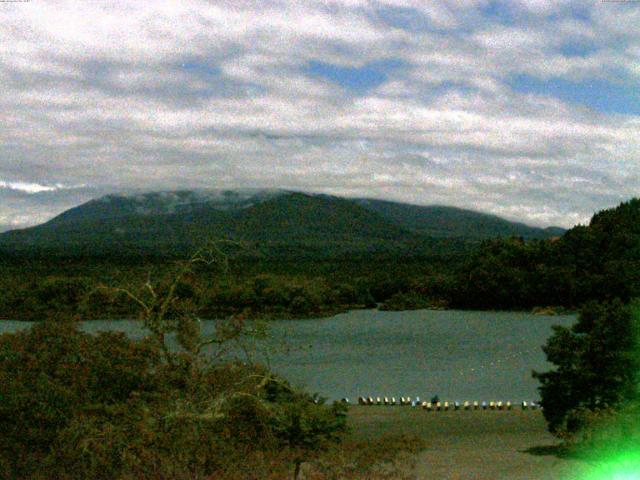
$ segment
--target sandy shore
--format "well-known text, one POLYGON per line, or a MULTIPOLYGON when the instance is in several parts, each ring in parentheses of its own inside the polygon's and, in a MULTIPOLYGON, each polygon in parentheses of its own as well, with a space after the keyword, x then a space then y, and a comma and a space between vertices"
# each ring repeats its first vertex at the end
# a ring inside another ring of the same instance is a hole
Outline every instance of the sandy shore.
POLYGON ((351 407, 349 417, 355 435, 367 437, 386 433, 403 433, 417 435, 425 440, 427 448, 418 454, 415 474, 417 479, 444 480, 565 480, 579 479, 586 465, 578 460, 559 458, 554 454, 553 447, 558 441, 546 431, 546 425, 540 411, 524 411, 517 409, 510 411, 469 411, 429 412, 408 407, 357 407, 351 407))

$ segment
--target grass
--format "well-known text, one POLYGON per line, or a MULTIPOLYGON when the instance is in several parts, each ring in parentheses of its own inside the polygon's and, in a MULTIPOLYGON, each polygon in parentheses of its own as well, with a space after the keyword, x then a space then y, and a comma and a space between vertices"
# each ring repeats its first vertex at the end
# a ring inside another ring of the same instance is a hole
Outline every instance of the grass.
MULTIPOLYGON (((351 433, 343 445, 343 449, 359 449, 370 452, 365 460, 371 463, 366 472, 364 466, 352 476, 302 477, 307 479, 326 478, 354 478, 440 479, 513 480, 525 479, 546 480, 571 480, 580 478, 579 473, 582 463, 578 460, 540 453, 554 451, 557 440, 546 431, 546 425, 540 411, 514 409, 510 411, 464 411, 428 412, 417 408, 394 406, 351 406, 348 416, 351 433)), ((353 451, 351 457, 358 456, 353 451)))

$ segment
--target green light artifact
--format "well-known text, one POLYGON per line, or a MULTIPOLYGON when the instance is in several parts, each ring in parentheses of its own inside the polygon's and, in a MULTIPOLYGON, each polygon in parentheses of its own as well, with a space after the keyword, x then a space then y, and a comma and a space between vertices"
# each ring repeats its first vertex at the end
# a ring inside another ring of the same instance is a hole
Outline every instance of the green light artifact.
POLYGON ((640 447, 634 451, 628 452, 622 452, 615 454, 608 458, 602 459, 589 468, 585 476, 581 479, 575 480, 640 480, 640 447))

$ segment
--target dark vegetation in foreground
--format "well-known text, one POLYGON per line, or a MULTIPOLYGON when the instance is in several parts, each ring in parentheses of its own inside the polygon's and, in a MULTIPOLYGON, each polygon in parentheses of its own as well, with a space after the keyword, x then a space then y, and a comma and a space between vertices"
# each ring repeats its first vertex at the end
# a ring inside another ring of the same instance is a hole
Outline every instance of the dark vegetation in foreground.
POLYGON ((419 450, 422 444, 419 439, 394 435, 370 441, 352 437, 346 430, 346 410, 342 404, 324 405, 318 398, 296 390, 262 367, 241 362, 200 364, 188 354, 175 354, 169 362, 151 338, 136 342, 119 333, 104 333, 94 336, 79 332, 74 322, 53 320, 39 323, 27 332, 0 335, 0 478, 22 480, 144 480, 177 479, 280 480, 294 477, 301 467, 306 477, 315 479, 406 478, 407 454, 419 450))
MULTIPOLYGON (((640 375, 640 300, 635 300, 627 304, 616 300, 608 302, 592 302, 584 306, 576 324, 569 328, 558 326, 554 327, 555 332, 544 348, 547 358, 555 367, 549 372, 534 372, 534 377, 539 379, 543 410, 550 431, 565 441, 558 453, 581 457, 598 464, 626 456, 626 461, 632 461, 636 474, 640 468, 640 375)), ((609 471, 610 476, 616 471, 609 471)))
MULTIPOLYGON (((294 242, 280 245, 279 253, 266 253, 272 244, 258 245, 254 242, 229 244, 226 252, 233 260, 227 273, 203 270, 198 276, 184 276, 179 287, 180 295, 191 300, 202 318, 212 318, 241 313, 247 316, 267 318, 315 317, 329 315, 350 309, 379 307, 389 310, 440 308, 530 310, 541 307, 554 307, 550 311, 576 310, 589 301, 627 300, 640 295, 640 199, 634 199, 615 208, 597 213, 588 226, 577 226, 558 238, 525 241, 521 238, 486 240, 475 247, 458 239, 439 239, 437 251, 415 244, 409 249, 364 252, 358 249, 343 252, 332 250, 329 244, 319 243, 308 245, 294 242)), ((39 320, 53 312, 82 315, 84 319, 132 317, 134 309, 126 299, 105 295, 98 285, 134 289, 151 279, 163 278, 178 257, 121 251, 97 256, 75 251, 67 254, 36 250, 13 250, 6 246, 0 261, 0 319, 39 320)))
POLYGON ((303 465, 308 478, 400 478, 394 460, 402 451, 416 451, 421 443, 399 437, 375 442, 356 441, 347 435, 346 406, 339 401, 327 406, 320 397, 294 389, 284 380, 246 358, 231 360, 224 354, 231 345, 251 348, 247 340, 265 335, 262 330, 236 317, 218 322, 214 337, 202 337, 192 301, 180 292, 183 279, 219 262, 201 251, 188 262, 180 264, 163 284, 148 281, 140 291, 112 289, 107 293, 120 293, 136 305, 148 335, 142 340, 131 340, 121 333, 110 332, 91 335, 78 330, 76 321, 63 315, 55 315, 25 331, 0 336, 0 478, 40 480, 195 479, 271 479, 298 478, 303 465), (180 349, 172 351, 166 342, 169 335, 175 335, 180 349), (382 476, 374 469, 385 465, 382 476))

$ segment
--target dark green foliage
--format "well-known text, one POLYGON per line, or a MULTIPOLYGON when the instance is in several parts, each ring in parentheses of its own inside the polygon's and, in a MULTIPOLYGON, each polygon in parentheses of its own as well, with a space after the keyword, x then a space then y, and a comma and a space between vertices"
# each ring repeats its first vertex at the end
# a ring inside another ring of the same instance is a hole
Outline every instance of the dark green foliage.
POLYGON ((393 295, 383 303, 380 305, 380 309, 383 310, 399 311, 410 310, 425 309, 439 307, 438 303, 430 300, 420 295, 416 292, 412 291, 413 292, 399 292, 393 295))
POLYGON ((589 300, 607 301, 619 298, 626 302, 640 294, 640 199, 634 199, 613 209, 603 211, 594 215, 589 226, 577 226, 558 239, 527 242, 517 239, 502 239, 485 242, 478 251, 456 269, 454 288, 450 291, 452 304, 466 308, 530 309, 537 306, 561 306, 576 309, 589 300))
POLYGON ((628 401, 637 400, 640 393, 640 312, 638 303, 628 306, 617 300, 604 303, 591 302, 583 307, 577 323, 570 328, 554 327, 554 334, 544 348, 548 361, 556 366, 552 371, 542 373, 534 372, 534 376, 541 382, 540 390, 545 417, 552 432, 569 435, 574 434, 584 427, 584 412, 595 412, 618 407, 628 401))
MULTIPOLYGON (((235 314, 264 318, 279 318, 329 316, 353 308, 371 308, 395 293, 418 287, 422 288, 437 277, 430 273, 429 262, 408 258, 400 262, 381 256, 367 259, 318 263, 314 261, 287 262, 260 260, 255 261, 241 260, 224 276, 201 267, 199 274, 185 277, 176 288, 178 298, 192 303, 196 313, 205 318, 220 318, 235 314), (377 274, 378 270, 384 271, 385 275, 377 274)), ((95 286, 102 284, 138 292, 148 278, 159 281, 171 274, 169 266, 151 259, 135 261, 123 266, 116 262, 91 259, 70 261, 66 264, 58 259, 50 259, 26 269, 22 263, 0 266, 0 288, 5 292, 0 297, 0 319, 41 320, 56 312, 65 312, 70 315, 79 315, 84 319, 129 318, 137 316, 136 305, 123 295, 114 295, 95 286), (69 295, 66 287, 55 290, 57 296, 44 303, 39 293, 51 283, 63 285, 79 285, 82 295, 69 295)))

